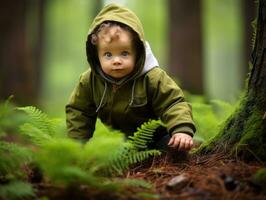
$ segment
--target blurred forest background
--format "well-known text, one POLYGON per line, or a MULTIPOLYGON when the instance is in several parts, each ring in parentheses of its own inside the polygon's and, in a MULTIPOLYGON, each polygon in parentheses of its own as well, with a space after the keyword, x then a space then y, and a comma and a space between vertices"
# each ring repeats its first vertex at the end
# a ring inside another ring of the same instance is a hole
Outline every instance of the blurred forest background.
POLYGON ((253 31, 251 23, 256 15, 254 0, 144 0, 66 0, 5 0, 1 2, 0 13, 1 31, 0 44, 0 100, 6 100, 10 95, 14 95, 14 101, 19 105, 28 105, 32 104, 40 107, 53 116, 64 116, 64 107, 81 73, 88 68, 85 52, 85 43, 88 29, 93 19, 103 5, 113 2, 126 6, 135 12, 143 23, 146 36, 160 64, 178 83, 188 94, 189 100, 202 99, 207 102, 212 99, 218 99, 232 103, 236 102, 244 88, 245 82, 249 68, 248 62, 250 57, 253 31))

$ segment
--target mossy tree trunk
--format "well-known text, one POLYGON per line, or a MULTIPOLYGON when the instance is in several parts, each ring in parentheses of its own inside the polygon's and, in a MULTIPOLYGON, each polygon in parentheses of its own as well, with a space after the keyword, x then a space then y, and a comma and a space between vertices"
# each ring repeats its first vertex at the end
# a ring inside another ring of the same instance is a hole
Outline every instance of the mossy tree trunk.
POLYGON ((201 153, 213 153, 218 151, 222 151, 228 154, 240 156, 248 160, 254 159, 262 161, 266 161, 266 83, 266 12, 266 0, 260 0, 259 3, 258 10, 256 34, 255 42, 252 54, 252 68, 250 73, 247 87, 244 96, 235 112, 226 121, 224 126, 216 136, 208 142, 202 145, 198 151, 201 153))

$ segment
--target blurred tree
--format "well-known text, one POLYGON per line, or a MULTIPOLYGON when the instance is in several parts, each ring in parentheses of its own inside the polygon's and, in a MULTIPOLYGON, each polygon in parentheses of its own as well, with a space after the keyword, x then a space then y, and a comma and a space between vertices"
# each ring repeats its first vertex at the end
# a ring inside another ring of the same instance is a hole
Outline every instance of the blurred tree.
POLYGON ((9 96, 14 94, 16 103, 27 104, 36 102, 40 88, 41 76, 40 77, 41 69, 41 58, 43 42, 43 30, 44 10, 45 0, 33 1, 35 0, 30 0, 10 1, 6 0, 1 2, 0 13, 1 13, 0 24, 1 28, 0 43, 0 99, 5 99, 9 96), (33 30, 28 29, 27 25, 27 20, 36 20, 36 25, 33 30), (32 11, 33 8, 35 11, 32 19, 28 19, 28 13, 32 11), (30 40, 35 42, 30 45, 30 40))
POLYGON ((92 18, 95 18, 96 16, 102 8, 103 6, 103 0, 95 0, 93 1, 92 12, 92 18))
POLYGON ((169 55, 169 59, 170 73, 178 78, 181 83, 182 88, 196 94, 202 94, 203 90, 202 58, 202 54, 201 19, 201 0, 177 0, 169 0, 170 23, 169 30, 170 35, 169 38, 169 44, 170 48, 169 55))
POLYGON ((239 107, 231 117, 226 122, 224 128, 220 131, 218 135, 201 148, 199 151, 204 153, 209 152, 224 151, 233 155, 241 155, 246 159, 257 159, 262 162, 266 160, 266 118, 266 0, 260 0, 259 5, 257 21, 256 36, 255 42, 252 54, 252 68, 250 73, 249 80, 245 95, 240 103, 239 107))

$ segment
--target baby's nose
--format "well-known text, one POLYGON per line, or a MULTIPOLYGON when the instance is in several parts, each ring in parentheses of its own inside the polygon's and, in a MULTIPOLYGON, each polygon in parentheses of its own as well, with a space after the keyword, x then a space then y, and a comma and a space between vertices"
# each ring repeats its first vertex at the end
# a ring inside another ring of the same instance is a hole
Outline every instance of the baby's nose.
POLYGON ((113 64, 117 65, 121 64, 121 58, 119 56, 115 56, 113 59, 113 64))

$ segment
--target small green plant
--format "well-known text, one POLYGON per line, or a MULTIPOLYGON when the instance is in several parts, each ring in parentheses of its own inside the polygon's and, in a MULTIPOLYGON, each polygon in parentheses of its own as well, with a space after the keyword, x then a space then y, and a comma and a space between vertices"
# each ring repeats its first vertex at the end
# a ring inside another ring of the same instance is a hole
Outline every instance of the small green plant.
MULTIPOLYGON (((162 124, 156 121, 151 121, 144 124, 138 130, 128 141, 125 141, 124 135, 117 131, 110 131, 100 134, 98 133, 85 144, 78 142, 67 137, 62 128, 57 128, 63 125, 59 120, 50 119, 49 117, 37 108, 31 106, 27 107, 19 108, 27 113, 30 118, 28 122, 21 126, 21 130, 22 134, 28 137, 32 143, 37 146, 37 150, 34 154, 34 160, 40 167, 46 176, 47 176, 55 183, 63 184, 67 185, 75 183, 85 184, 97 187, 108 187, 114 184, 121 183, 126 183, 126 181, 116 181, 116 183, 110 181, 109 177, 113 177, 117 175, 122 175, 125 170, 132 164, 140 162, 151 156, 156 156, 160 154, 160 152, 156 150, 147 150, 147 144, 152 141, 153 132, 162 124)), ((143 181, 133 181, 143 187, 143 181)))
POLYGON ((0 138, 5 136, 8 135, 15 134, 18 132, 18 128, 21 124, 25 122, 26 118, 24 114, 16 112, 16 107, 15 105, 11 103, 12 97, 11 95, 6 101, 2 102, 0 102, 0 138))
POLYGON ((117 152, 119 155, 111 161, 111 168, 108 168, 115 171, 119 174, 122 174, 124 170, 128 168, 131 164, 138 163, 145 160, 151 156, 157 156, 161 154, 160 151, 153 149, 149 150, 147 145, 153 141, 153 135, 156 129, 160 126, 162 126, 162 123, 158 120, 151 120, 141 125, 134 134, 133 136, 129 136, 129 139, 121 149, 121 150, 117 152))
POLYGON ((151 120, 141 125, 141 127, 137 128, 137 130, 134 134, 133 136, 129 136, 130 142, 135 150, 146 150, 148 147, 148 143, 151 143, 153 140, 153 135, 155 131, 158 127, 163 126, 163 124, 158 120, 151 120))
POLYGON ((32 188, 31 184, 25 182, 19 181, 13 181, 9 183, 4 185, 1 185, 0 190, 0 197, 3 197, 1 198, 11 200, 24 199, 31 199, 36 196, 35 193, 34 189, 32 188))
MULTIPOLYGON (((20 170, 21 166, 31 161, 32 157, 31 151, 27 148, 21 146, 13 142, 9 139, 10 135, 9 134, 12 130, 12 134, 16 134, 13 131, 18 129, 17 125, 20 123, 22 118, 20 113, 18 117, 15 116, 19 113, 15 113, 15 107, 10 102, 10 98, 8 100, 0 104, 0 179, 9 179, 9 177, 15 178, 16 177, 20 177, 26 175, 20 170), (10 123, 13 122, 14 124, 10 123)), ((14 137, 10 139, 14 139, 14 137)))
POLYGON ((18 144, 2 141, 0 141, 0 172, 1 176, 0 179, 1 181, 1 178, 13 177, 17 177, 24 176, 21 170, 20 170, 23 164, 24 165, 32 161, 32 152, 27 148, 18 145, 18 144))
POLYGON ((38 145, 42 145, 42 143, 45 143, 51 141, 56 138, 62 138, 66 137, 66 136, 62 130, 64 130, 64 124, 62 119, 51 119, 44 113, 40 110, 35 107, 31 106, 26 106, 28 107, 23 107, 17 108, 18 110, 26 112, 29 118, 28 122, 24 123, 21 127, 21 133, 26 136, 29 137, 32 143, 38 145))
MULTIPOLYGON (((67 137, 65 130, 64 120, 58 119, 52 119, 34 106, 16 108, 12 107, 12 112, 26 113, 27 119, 24 118, 24 124, 20 126, 20 132, 23 137, 23 144, 9 142, 0 140, 0 179, 4 184, 1 183, 0 197, 10 199, 29 198, 34 197, 35 193, 31 186, 32 185, 22 180, 26 180, 26 172, 25 167, 30 167, 32 162, 40 168, 46 180, 50 180, 54 184, 69 186, 70 185, 79 185, 84 184, 93 187, 105 189, 119 189, 121 186, 151 188, 152 185, 143 180, 131 179, 126 179, 116 175, 122 175, 125 170, 132 164, 140 162, 151 156, 155 156, 161 153, 156 150, 146 150, 147 144, 152 141, 153 132, 161 124, 156 121, 151 121, 142 125, 135 134, 126 141, 124 135, 120 132, 107 129, 101 129, 86 145, 67 137), (19 191, 17 187, 21 188, 19 191)), ((0 118, 0 125, 2 121, 6 117, 0 118)), ((5 113, 11 113, 7 108, 5 113)))
POLYGON ((226 102, 219 100, 212 100, 209 104, 205 103, 192 103, 194 119, 197 128, 197 132, 194 137, 195 139, 200 141, 204 141, 208 140, 218 133, 220 126, 229 116, 232 112, 234 108, 234 106, 226 102))
POLYGON ((265 187, 266 185, 266 168, 262 168, 260 169, 252 176, 252 180, 256 183, 260 185, 265 187))
POLYGON ((0 198, 13 200, 18 199, 23 199, 35 197, 35 193, 32 187, 28 182, 21 181, 26 179, 26 173, 23 167, 32 161, 32 153, 30 149, 14 143, 21 138, 18 137, 18 125, 25 121, 25 115, 16 112, 14 105, 10 103, 10 98, 8 100, 0 104, 0 198))

